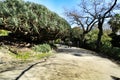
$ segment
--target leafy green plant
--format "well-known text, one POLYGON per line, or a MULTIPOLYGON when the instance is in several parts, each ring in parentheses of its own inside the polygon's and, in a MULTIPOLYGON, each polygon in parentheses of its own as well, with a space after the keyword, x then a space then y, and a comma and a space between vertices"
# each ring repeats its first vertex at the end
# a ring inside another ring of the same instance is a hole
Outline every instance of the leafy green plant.
POLYGON ((41 44, 43 45, 35 45, 32 49, 37 52, 46 53, 50 51, 51 51, 51 49, 50 45, 46 44, 41 44))
POLYGON ((0 36, 7 36, 10 32, 11 31, 4 30, 0 30, 0 36))

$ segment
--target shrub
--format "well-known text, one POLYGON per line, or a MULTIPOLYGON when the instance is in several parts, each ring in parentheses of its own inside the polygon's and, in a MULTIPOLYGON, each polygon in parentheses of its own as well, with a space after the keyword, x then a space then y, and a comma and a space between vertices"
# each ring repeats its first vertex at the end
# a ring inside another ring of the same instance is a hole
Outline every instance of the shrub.
MULTIPOLYGON (((111 41, 110 43, 111 39, 108 35, 109 33, 106 31, 105 30, 101 40, 102 42, 102 46, 101 46, 99 54, 101 54, 108 57, 113 59, 118 60, 120 61, 120 48, 114 47, 112 49, 111 41)), ((98 31, 96 30, 94 30, 92 31, 86 35, 87 43, 87 49, 95 50, 96 48, 96 42, 98 31)))
POLYGON ((32 49, 37 52, 46 53, 50 51, 51 51, 51 49, 50 45, 46 44, 41 44, 43 45, 35 45, 32 49))
POLYGON ((120 48, 114 47, 112 48, 104 45, 104 46, 101 47, 101 51, 100 52, 105 55, 113 59, 118 60, 120 61, 120 48))

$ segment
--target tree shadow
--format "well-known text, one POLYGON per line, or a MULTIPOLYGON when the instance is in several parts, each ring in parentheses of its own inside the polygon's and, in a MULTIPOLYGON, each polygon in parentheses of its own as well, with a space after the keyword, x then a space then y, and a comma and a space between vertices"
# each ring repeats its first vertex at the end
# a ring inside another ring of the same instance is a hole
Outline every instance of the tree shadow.
POLYGON ((120 78, 113 76, 110 77, 114 80, 120 80, 120 78))
POLYGON ((0 45, 10 45, 20 47, 29 47, 33 46, 33 44, 29 42, 23 41, 22 39, 14 38, 16 37, 6 36, 0 36, 0 45))

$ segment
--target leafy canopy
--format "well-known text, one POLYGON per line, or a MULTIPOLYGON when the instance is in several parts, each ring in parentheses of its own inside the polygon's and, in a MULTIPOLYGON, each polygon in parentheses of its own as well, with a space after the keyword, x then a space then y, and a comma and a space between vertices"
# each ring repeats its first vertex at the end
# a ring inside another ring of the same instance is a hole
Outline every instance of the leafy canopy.
POLYGON ((25 2, 22 0, 3 0, 5 1, 0 1, 0 29, 3 29, 8 30, 15 34, 21 36, 19 37, 23 36, 29 39, 34 41, 43 40, 48 40, 60 38, 67 36, 69 36, 70 25, 69 25, 67 21, 56 14, 57 13, 52 12, 45 7, 45 6, 29 2, 25 2))

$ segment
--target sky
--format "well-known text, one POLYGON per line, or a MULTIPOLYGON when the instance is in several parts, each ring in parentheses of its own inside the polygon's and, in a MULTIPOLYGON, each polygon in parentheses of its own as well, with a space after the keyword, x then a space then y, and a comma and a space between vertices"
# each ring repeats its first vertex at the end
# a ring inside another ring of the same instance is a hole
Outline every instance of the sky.
POLYGON ((69 9, 74 9, 80 1, 81 0, 25 0, 23 1, 28 1, 36 3, 41 4, 45 6, 52 11, 57 13, 58 14, 62 17, 65 18, 64 13, 64 8, 69 9))
MULTIPOLYGON (((50 10, 57 13, 58 15, 66 19, 67 20, 64 13, 65 12, 64 9, 70 9, 68 10, 72 9, 76 9, 77 8, 78 10, 78 4, 79 4, 81 0, 23 0, 26 1, 33 2, 39 4, 41 4, 45 6, 50 10)), ((72 27, 77 25, 71 25, 72 27)), ((119 0, 118 1, 120 2, 119 0)), ((117 12, 118 12, 118 11, 117 10, 117 12)))

